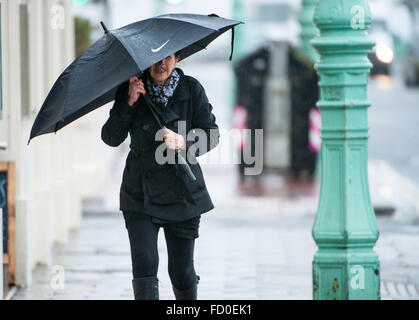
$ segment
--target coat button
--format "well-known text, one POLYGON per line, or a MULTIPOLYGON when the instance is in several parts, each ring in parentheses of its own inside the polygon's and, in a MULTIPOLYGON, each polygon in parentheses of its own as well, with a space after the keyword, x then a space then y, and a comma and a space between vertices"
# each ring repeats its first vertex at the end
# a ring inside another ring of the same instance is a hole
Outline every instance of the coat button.
POLYGON ((143 125, 142 128, 144 131, 148 131, 150 127, 149 125, 143 125))

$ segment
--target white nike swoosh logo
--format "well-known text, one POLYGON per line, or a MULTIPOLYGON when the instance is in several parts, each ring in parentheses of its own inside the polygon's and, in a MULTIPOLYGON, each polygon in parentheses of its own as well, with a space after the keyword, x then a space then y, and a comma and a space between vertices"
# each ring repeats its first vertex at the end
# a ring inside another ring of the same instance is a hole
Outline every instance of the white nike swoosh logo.
POLYGON ((163 45, 156 49, 151 49, 151 51, 155 53, 161 50, 170 40, 170 39, 166 41, 163 45))

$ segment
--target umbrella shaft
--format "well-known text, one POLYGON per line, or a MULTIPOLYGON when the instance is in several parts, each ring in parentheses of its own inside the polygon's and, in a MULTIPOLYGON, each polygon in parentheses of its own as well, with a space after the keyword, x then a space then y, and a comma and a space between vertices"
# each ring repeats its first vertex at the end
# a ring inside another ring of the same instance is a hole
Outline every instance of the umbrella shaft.
MULTIPOLYGON (((196 178, 191 169, 189 165, 183 157, 180 152, 177 148, 176 153, 180 164, 177 165, 179 169, 179 167, 183 170, 192 181, 196 181, 196 178)), ((144 95, 145 100, 148 107, 161 128, 163 129, 164 127, 161 122, 154 110, 152 106, 148 96, 144 95)))

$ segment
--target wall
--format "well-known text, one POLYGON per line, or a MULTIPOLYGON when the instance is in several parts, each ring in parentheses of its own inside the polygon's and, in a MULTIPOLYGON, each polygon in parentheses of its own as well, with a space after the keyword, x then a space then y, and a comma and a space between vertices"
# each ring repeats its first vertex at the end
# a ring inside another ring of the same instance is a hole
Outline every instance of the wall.
POLYGON ((40 108, 55 80, 74 59, 74 26, 71 0, 3 0, 1 26, 3 67, 2 71, 3 115, 0 121, 0 140, 8 143, 7 150, 0 150, 0 161, 15 161, 16 168, 16 284, 26 286, 31 284, 31 273, 36 263, 51 264, 51 250, 54 243, 67 241, 70 230, 80 227, 81 220, 81 198, 88 196, 93 196, 98 188, 95 180, 97 156, 95 146, 99 124, 94 118, 88 117, 53 134, 37 137, 27 145, 31 127, 40 108))

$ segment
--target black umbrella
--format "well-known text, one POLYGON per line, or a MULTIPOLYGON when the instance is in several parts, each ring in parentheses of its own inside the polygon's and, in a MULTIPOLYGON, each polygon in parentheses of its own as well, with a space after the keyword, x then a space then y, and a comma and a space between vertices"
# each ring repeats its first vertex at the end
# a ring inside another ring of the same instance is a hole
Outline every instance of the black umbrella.
POLYGON ((234 27, 242 22, 222 18, 216 15, 178 14, 166 14, 134 23, 116 30, 107 30, 103 23, 105 34, 72 63, 60 76, 50 91, 37 116, 32 128, 29 141, 35 137, 43 134, 56 132, 73 121, 114 99, 116 91, 119 85, 135 75, 141 74, 151 66, 173 53, 180 52, 179 61, 203 49, 214 40, 229 29, 233 29, 232 46, 233 52, 234 27))

